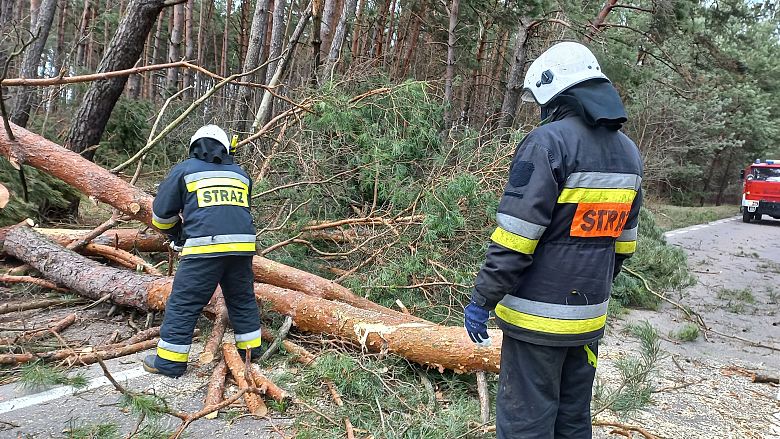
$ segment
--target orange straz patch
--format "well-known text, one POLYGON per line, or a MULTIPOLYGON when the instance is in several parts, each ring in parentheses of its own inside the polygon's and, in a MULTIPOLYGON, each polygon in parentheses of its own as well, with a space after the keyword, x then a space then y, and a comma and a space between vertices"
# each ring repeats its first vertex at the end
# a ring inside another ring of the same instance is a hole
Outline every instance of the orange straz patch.
POLYGON ((611 237, 616 238, 620 236, 628 218, 631 207, 631 203, 580 203, 575 213, 571 227, 570 235, 577 237, 611 237))

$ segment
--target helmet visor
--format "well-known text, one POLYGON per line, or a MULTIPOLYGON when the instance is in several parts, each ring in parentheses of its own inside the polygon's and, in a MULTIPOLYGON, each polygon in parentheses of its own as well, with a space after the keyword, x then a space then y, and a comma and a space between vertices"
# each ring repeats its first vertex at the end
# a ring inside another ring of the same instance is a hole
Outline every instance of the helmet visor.
POLYGON ((521 96, 521 100, 524 102, 534 103, 537 101, 536 100, 532 92, 528 89, 524 89, 524 90, 521 96))

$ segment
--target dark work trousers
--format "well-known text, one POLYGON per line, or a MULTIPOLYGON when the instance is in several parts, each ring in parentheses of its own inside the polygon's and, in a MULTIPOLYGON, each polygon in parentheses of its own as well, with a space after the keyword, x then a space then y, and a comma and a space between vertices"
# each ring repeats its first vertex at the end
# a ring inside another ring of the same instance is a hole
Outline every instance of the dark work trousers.
POLYGON ((247 335, 257 342, 251 346, 259 346, 260 317, 254 293, 254 280, 251 256, 221 256, 205 258, 185 258, 180 261, 174 280, 172 291, 167 302, 158 345, 158 356, 154 365, 164 374, 181 375, 187 367, 187 357, 196 323, 203 309, 209 302, 217 286, 221 286, 231 324, 236 335, 237 343, 241 334, 247 335), (160 357, 166 356, 177 359, 175 362, 160 357))
POLYGON ((590 358, 586 346, 570 347, 555 347, 536 345, 503 336, 498 390, 496 404, 497 439, 592 439, 590 412, 590 406, 593 382, 595 377, 598 342, 587 345, 591 352, 590 358))

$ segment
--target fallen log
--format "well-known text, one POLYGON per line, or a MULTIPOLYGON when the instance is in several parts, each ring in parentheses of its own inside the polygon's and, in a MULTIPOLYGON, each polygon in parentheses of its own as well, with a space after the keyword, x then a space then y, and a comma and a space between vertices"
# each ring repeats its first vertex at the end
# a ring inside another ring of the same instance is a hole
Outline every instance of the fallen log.
MULTIPOLYGON (((217 296, 215 306, 215 316, 211 332, 200 355, 198 360, 201 366, 206 365, 212 362, 221 348, 223 337, 228 324, 228 318, 226 304, 218 286, 217 296)), ((216 400, 214 403, 220 402, 216 400)))
POLYGON ((255 284, 255 294, 258 299, 269 303, 276 312, 292 317, 295 325, 304 331, 331 334, 357 343, 361 348, 371 352, 391 352, 416 363, 435 368, 439 370, 450 369, 458 373, 484 371, 497 373, 499 369, 502 334, 499 330, 489 330, 495 347, 486 348, 480 347, 471 342, 464 329, 460 327, 450 327, 427 323, 409 322, 401 318, 358 308, 343 303, 331 302, 326 306, 322 300, 296 291, 265 284, 255 284))
POLYGON ((28 227, 18 225, 6 233, 4 248, 7 253, 25 262, 43 274, 46 278, 96 301, 109 293, 113 302, 118 305, 127 306, 146 311, 162 310, 169 294, 172 282, 171 278, 140 274, 131 271, 108 267, 63 248, 45 238, 28 227))
POLYGON ((52 282, 34 277, 30 276, 0 275, 0 283, 5 283, 9 284, 14 283, 27 283, 39 286, 45 288, 60 292, 66 292, 68 289, 61 288, 52 282))
POLYGON ((39 359, 47 362, 62 361, 69 365, 86 365, 95 363, 100 358, 106 360, 121 357, 152 348, 156 346, 158 339, 154 339, 145 341, 134 344, 124 345, 109 349, 102 347, 97 350, 84 351, 79 349, 72 349, 68 348, 36 354, 32 353, 12 354, 0 354, 0 364, 5 364, 12 365, 25 363, 39 359))
MULTIPOLYGON (((89 160, 15 124, 11 124, 16 140, 10 140, 5 130, 0 130, 0 154, 9 159, 14 166, 25 164, 46 172, 72 186, 84 195, 110 205, 134 219, 151 226, 153 197, 89 160)), ((361 297, 357 296, 348 289, 335 283, 306 272, 256 256, 254 260, 253 268, 257 280, 286 288, 294 288, 309 294, 350 304, 359 308, 369 309, 390 314, 402 314, 361 297)), ((424 320, 411 316, 405 316, 407 321, 423 322, 424 320)))
MULTIPOLYGON (((247 373, 244 360, 238 352, 234 344, 225 342, 222 346, 224 360, 234 379, 238 385, 239 389, 248 389, 254 387, 247 380, 247 373)), ((265 416, 268 410, 262 398, 253 393, 245 393, 243 397, 247 407, 252 414, 259 416, 265 416)))
POLYGON ((56 306, 69 305, 81 302, 79 299, 41 299, 39 300, 35 300, 23 302, 11 303, 6 303, 0 304, 0 315, 14 312, 18 312, 36 309, 46 308, 56 306))
MULTIPOLYGON (((223 401, 224 397, 224 390, 227 371, 227 366, 223 358, 217 365, 212 372, 207 388, 207 394, 204 401, 204 407, 207 407, 215 405, 223 401)), ((215 411, 203 416, 208 419, 215 419, 218 415, 218 411, 215 411)))
POLYGON ((254 364, 250 364, 250 373, 254 383, 254 387, 259 388, 262 393, 278 402, 282 402, 289 401, 291 398, 289 394, 274 383, 261 372, 258 365, 254 364))
POLYGON ((13 345, 21 343, 30 343, 39 340, 55 333, 59 334, 75 322, 77 317, 76 314, 70 314, 65 317, 57 321, 45 328, 29 331, 22 334, 16 337, 10 338, 0 338, 0 345, 13 345))
MULTIPOLYGON (((482 370, 498 372, 500 351, 498 347, 484 348, 474 345, 461 327, 447 327, 427 322, 410 322, 403 313, 388 314, 362 309, 343 303, 318 298, 296 291, 265 284, 255 284, 255 294, 258 299, 269 303, 275 311, 292 317, 295 325, 303 331, 332 334, 351 341, 372 352, 391 352, 415 362, 442 370, 451 369, 459 373, 482 370)), ((8 253, 36 268, 46 277, 94 299, 110 293, 117 303, 145 310, 162 310, 172 285, 172 278, 153 276, 107 267, 56 245, 28 227, 19 226, 8 232, 5 244, 8 253)), ((497 347, 501 342, 501 332, 493 329, 492 334, 497 347)))
POLYGON ((92 243, 88 243, 83 248, 84 252, 90 255, 103 257, 127 268, 135 270, 140 266, 147 274, 161 275, 163 274, 142 258, 132 254, 127 251, 106 245, 92 243))

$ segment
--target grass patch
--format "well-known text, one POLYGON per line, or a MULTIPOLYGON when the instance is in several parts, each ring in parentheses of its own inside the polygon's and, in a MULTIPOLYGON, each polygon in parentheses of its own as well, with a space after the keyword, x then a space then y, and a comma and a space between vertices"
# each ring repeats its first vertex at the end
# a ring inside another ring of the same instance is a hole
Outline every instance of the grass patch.
POLYGON ((735 301, 742 302, 750 304, 754 304, 756 300, 751 289, 746 287, 742 289, 736 289, 720 288, 716 293, 716 297, 722 300, 735 301))
POLYGON ((678 330, 670 332, 670 336, 675 339, 681 341, 686 342, 690 342, 694 341, 699 337, 700 333, 699 327, 694 324, 688 323, 678 330))
POLYGON ((39 389, 44 387, 58 385, 68 385, 77 388, 81 388, 87 386, 87 378, 81 373, 70 376, 63 371, 45 364, 40 361, 36 361, 22 366, 19 386, 24 389, 31 390, 39 389))
POLYGON ((65 430, 65 438, 70 439, 116 439, 121 437, 119 433, 119 428, 117 424, 113 423, 82 424, 76 425, 76 420, 71 420, 69 424, 69 428, 65 430))
POLYGON ((735 216, 739 214, 739 206, 733 205, 709 206, 698 207, 684 206, 677 206, 653 202, 649 202, 645 205, 652 211, 656 217, 658 227, 665 231, 677 229, 718 220, 735 216))

